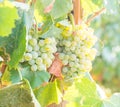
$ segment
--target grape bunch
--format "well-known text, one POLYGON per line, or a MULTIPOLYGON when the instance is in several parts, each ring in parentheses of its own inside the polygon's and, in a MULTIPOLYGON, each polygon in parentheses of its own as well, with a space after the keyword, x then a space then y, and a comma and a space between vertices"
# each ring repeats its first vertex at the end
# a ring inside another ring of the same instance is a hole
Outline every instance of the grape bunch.
POLYGON ((28 63, 31 67, 31 71, 38 71, 45 70, 50 67, 50 66, 52 63, 54 59, 54 55, 53 54, 57 51, 55 38, 51 37, 50 39, 49 37, 44 39, 40 39, 34 36, 28 35, 27 37, 28 43, 27 41, 27 46, 26 51, 23 58, 21 62, 28 62, 28 63))
MULTIPOLYGON (((89 72, 92 68, 92 62, 94 59, 97 52, 95 48, 93 48, 93 47, 97 40, 96 36, 94 36, 94 32, 93 29, 92 29, 85 24, 83 23, 80 25, 76 25, 73 30, 69 29, 69 27, 65 29, 63 29, 63 33, 62 31, 61 36, 57 37, 57 46, 59 54, 59 58, 61 59, 64 66, 62 70, 63 76, 64 74, 65 79, 68 79, 73 78, 77 76, 83 72, 89 72)), ((59 28, 61 27, 59 26, 58 26, 59 28)))

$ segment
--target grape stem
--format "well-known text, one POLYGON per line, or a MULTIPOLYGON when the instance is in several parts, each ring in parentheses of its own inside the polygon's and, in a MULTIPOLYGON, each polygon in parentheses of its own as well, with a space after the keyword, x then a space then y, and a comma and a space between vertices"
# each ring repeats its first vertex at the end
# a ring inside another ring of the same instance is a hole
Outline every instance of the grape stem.
POLYGON ((75 23, 73 14, 70 13, 69 16, 73 29, 75 28, 75 23))
POLYGON ((2 63, 2 65, 0 69, 0 72, 3 74, 5 72, 7 65, 4 63, 2 63))
MULTIPOLYGON (((3 62, 1 68, 0 66, 0 71, 2 74, 2 76, 5 71, 7 67, 8 66, 4 63, 3 62)), ((0 88, 3 87, 1 80, 1 77, 0 80, 0 88)))
POLYGON ((102 12, 106 10, 107 9, 103 8, 102 9, 96 12, 89 18, 88 19, 86 22, 86 24, 89 24, 95 17, 99 16, 102 12))
POLYGON ((53 82, 55 78, 54 74, 53 76, 52 74, 51 77, 49 81, 49 82, 53 82))

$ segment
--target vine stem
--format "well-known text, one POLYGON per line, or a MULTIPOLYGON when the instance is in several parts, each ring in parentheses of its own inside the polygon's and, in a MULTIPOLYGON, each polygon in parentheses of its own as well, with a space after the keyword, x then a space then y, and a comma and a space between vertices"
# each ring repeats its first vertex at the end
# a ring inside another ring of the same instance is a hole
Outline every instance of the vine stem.
POLYGON ((2 63, 2 65, 0 69, 0 72, 3 74, 5 72, 7 65, 4 63, 2 63))
POLYGON ((82 7, 81 0, 73 0, 73 6, 74 16, 75 24, 77 25, 81 24, 83 16, 83 11, 82 7))
POLYGON ((89 24, 93 19, 99 15, 104 11, 107 9, 103 8, 102 9, 96 12, 89 18, 88 19, 86 22, 86 24, 89 24))

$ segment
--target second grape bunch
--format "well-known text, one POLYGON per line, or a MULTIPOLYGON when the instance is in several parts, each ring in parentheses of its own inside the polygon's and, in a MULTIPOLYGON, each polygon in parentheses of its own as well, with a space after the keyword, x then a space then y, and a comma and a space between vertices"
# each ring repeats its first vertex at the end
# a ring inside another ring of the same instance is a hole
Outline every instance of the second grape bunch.
POLYGON ((29 66, 30 64, 31 70, 32 71, 40 71, 45 70, 46 72, 47 68, 49 68, 52 63, 54 59, 54 55, 52 54, 56 53, 57 50, 56 45, 57 44, 54 37, 51 38, 39 39, 37 37, 30 35, 27 36, 28 44, 27 42, 26 54, 25 52, 24 57, 22 61, 23 62, 28 62, 29 66))

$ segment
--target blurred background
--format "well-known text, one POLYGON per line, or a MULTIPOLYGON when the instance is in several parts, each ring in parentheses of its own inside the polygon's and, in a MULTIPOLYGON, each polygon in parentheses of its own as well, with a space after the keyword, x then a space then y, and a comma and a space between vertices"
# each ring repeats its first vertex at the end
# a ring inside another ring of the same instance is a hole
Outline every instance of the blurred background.
POLYGON ((95 35, 98 36, 99 39, 97 43, 96 44, 96 48, 98 49, 99 55, 98 55, 93 63, 93 71, 91 72, 94 79, 98 84, 100 84, 105 87, 105 90, 109 92, 107 93, 120 92, 120 12, 120 8, 118 8, 117 12, 112 11, 112 13, 110 14, 103 14, 97 17, 92 23, 92 27, 93 27, 95 31, 95 35))

